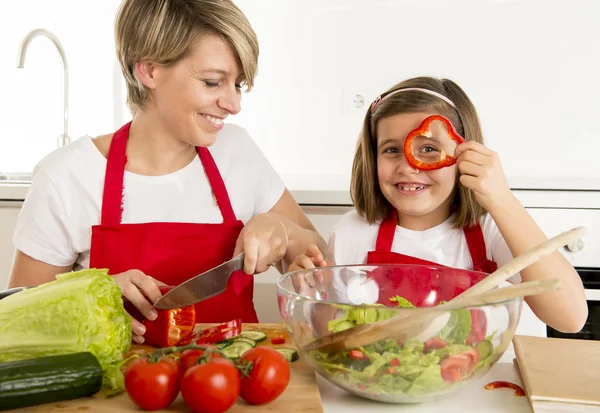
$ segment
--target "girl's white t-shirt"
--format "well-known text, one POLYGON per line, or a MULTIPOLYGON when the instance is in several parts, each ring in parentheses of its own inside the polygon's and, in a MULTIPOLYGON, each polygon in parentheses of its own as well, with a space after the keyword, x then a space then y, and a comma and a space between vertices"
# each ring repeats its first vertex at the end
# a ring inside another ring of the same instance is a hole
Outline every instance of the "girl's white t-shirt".
MULTIPOLYGON (((441 265, 469 270, 473 269, 473 264, 463 229, 452 228, 451 217, 438 226, 422 231, 416 231, 396 226, 392 248, 392 252, 398 253, 433 262, 441 265)), ((328 247, 329 255, 336 265, 366 264, 368 251, 374 251, 380 223, 370 224, 363 218, 359 216, 355 209, 345 214, 335 226, 330 236, 328 247)), ((360 277, 356 277, 355 271, 349 271, 334 280, 333 286, 338 298, 346 302, 351 302, 371 304, 377 301, 378 289, 376 285, 360 277)), ((487 259, 496 262, 499 268, 514 258, 491 215, 485 214, 480 221, 486 248, 487 259)), ((519 274, 511 277, 510 282, 518 283, 521 279, 519 274)))
MULTIPOLYGON (((98 151, 90 136, 85 136, 47 155, 35 168, 33 180, 18 218, 13 237, 14 247, 37 260, 56 266, 66 266, 74 264, 74 269, 88 268, 91 242, 91 227, 100 223, 102 199, 107 159, 98 151)), ((183 168, 173 173, 161 176, 144 176, 125 171, 124 182, 122 223, 164 222, 219 223, 223 220, 199 157, 195 157, 193 161, 183 168)), ((255 215, 267 212, 279 201, 285 189, 284 183, 262 152, 244 129, 236 125, 227 124, 220 132, 216 141, 209 149, 224 181, 236 217, 245 224, 255 215)))

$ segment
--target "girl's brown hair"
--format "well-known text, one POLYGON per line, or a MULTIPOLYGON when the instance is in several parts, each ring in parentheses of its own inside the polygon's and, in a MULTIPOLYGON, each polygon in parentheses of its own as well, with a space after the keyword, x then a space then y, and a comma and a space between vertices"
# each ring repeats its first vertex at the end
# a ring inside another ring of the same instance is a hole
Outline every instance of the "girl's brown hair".
MULTIPOLYGON (((484 144, 479 120, 474 106, 464 91, 455 83, 450 80, 427 77, 418 77, 403 81, 390 89, 380 97, 383 97, 398 89, 417 88, 431 90, 449 98, 454 104, 456 109, 440 98, 420 91, 408 91, 395 94, 382 101, 372 114, 370 107, 364 120, 353 162, 351 182, 351 196, 357 212, 371 224, 383 219, 390 211, 391 205, 384 196, 380 188, 377 171, 377 124, 380 119, 404 113, 434 113, 442 115, 449 119, 458 133, 468 141, 474 141, 484 144)), ((451 211, 456 213, 452 223, 456 229, 474 225, 487 212, 476 200, 473 192, 458 182, 459 171, 454 193, 451 198, 451 211)))
POLYGON ((201 36, 207 34, 217 34, 227 41, 238 58, 244 74, 244 82, 247 90, 251 90, 257 72, 259 49, 256 35, 242 11, 230 0, 124 0, 118 11, 115 24, 115 38, 117 55, 127 85, 127 102, 132 112, 145 109, 148 103, 149 95, 148 91, 135 75, 135 65, 139 62, 150 62, 166 65, 172 65, 186 56, 194 42, 201 36))

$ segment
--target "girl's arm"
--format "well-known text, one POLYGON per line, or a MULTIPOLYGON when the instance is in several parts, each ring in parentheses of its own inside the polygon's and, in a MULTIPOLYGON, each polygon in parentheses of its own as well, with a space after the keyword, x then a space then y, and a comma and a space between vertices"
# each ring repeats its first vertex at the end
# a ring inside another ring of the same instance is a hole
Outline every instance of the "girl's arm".
MULTIPOLYGON (((458 168, 461 172, 460 181, 464 186, 474 191, 476 199, 490 213, 514 257, 520 255, 548 239, 526 210, 512 193, 508 185, 497 154, 479 143, 470 141, 457 146, 456 153, 458 168)), ((522 281, 529 281, 555 277, 561 281, 561 288, 557 291, 529 297, 524 300, 541 320, 552 328, 561 332, 571 333, 580 331, 587 318, 588 310, 582 282, 576 270, 558 251, 544 257, 521 272, 522 281)))
MULTIPOLYGON (((577 272, 564 256, 559 252, 554 252, 521 271, 522 281, 538 280, 548 278, 558 278, 561 283, 561 289, 555 292, 527 297, 526 302, 538 317, 548 325, 556 330, 566 333, 572 333, 579 332, 585 323, 588 315, 588 309, 582 282, 577 272)), ((516 197, 512 196, 503 203, 496 205, 490 212, 511 252, 516 257, 548 239, 546 236, 516 197)))

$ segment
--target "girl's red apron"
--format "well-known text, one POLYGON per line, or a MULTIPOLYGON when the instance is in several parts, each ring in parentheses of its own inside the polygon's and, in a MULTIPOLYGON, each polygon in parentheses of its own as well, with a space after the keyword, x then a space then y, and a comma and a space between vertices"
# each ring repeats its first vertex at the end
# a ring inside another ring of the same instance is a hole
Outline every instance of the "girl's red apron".
MULTIPOLYGON (((418 268, 411 270, 402 270, 402 276, 385 277, 384 272, 380 271, 375 276, 381 289, 378 302, 385 305, 392 305, 389 299, 399 294, 417 306, 426 305, 434 305, 438 302, 426 303, 427 295, 424 291, 428 292, 434 289, 438 289, 438 299, 448 300, 497 269, 497 264, 487 259, 485 242, 480 224, 464 229, 466 239, 473 264, 473 271, 482 273, 472 273, 467 276, 464 271, 457 271, 457 278, 469 277, 468 284, 459 282, 453 283, 448 279, 436 285, 435 277, 431 277, 436 269, 418 268)), ((432 262, 414 257, 392 252, 392 245, 398 220, 397 211, 393 210, 381 223, 376 242, 375 251, 368 251, 367 264, 406 264, 441 267, 445 266, 432 262)), ((471 310, 472 322, 472 332, 466 342, 472 342, 480 340, 485 333, 486 327, 486 319, 484 313, 480 310, 471 310)), ((448 268, 451 277, 452 268, 448 268)))
MULTIPOLYGON (((101 214, 101 224, 92 227, 90 268, 108 268, 112 275, 136 269, 169 285, 175 286, 199 274, 232 258, 237 238, 244 224, 236 218, 223 180, 209 150, 203 147, 196 148, 223 218, 223 223, 196 223, 158 222, 121 224, 124 174, 127 161, 126 150, 130 126, 130 122, 114 133, 108 155, 101 214)), ((196 304, 196 322, 223 322, 238 318, 245 322, 258 322, 253 303, 254 278, 240 271, 236 271, 231 275, 224 293, 196 304)))

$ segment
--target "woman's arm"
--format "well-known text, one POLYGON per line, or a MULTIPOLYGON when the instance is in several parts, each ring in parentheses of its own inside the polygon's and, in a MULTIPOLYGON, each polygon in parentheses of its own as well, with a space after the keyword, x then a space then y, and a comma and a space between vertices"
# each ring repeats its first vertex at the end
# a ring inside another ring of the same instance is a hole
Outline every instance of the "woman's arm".
POLYGON ((37 286, 55 280, 56 275, 71 271, 74 265, 64 266, 55 266, 35 259, 25 254, 19 250, 16 250, 8 283, 8 288, 27 286, 37 286))
POLYGON ((270 265, 275 265, 282 274, 298 255, 304 254, 308 246, 313 243, 322 251, 327 251, 327 245, 324 240, 314 227, 290 193, 286 188, 280 199, 267 213, 257 215, 248 222, 242 231, 238 239, 234 254, 236 255, 243 250, 246 256, 245 260, 244 271, 249 274, 258 273, 266 271, 270 265))

